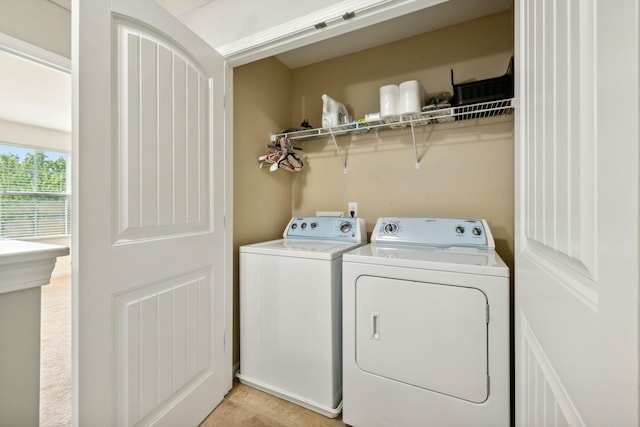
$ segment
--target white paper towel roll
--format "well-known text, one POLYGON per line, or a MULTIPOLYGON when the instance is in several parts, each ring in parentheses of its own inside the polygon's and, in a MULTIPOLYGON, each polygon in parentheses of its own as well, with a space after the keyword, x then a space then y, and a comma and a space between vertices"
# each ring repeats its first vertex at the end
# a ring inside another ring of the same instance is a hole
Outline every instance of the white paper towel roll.
POLYGON ((399 86, 398 114, 412 114, 421 112, 423 104, 423 89, 419 81, 415 80, 402 82, 399 86))
POLYGON ((380 87, 380 113, 381 117, 393 116, 398 114, 398 97, 399 89, 398 85, 388 85, 380 87))

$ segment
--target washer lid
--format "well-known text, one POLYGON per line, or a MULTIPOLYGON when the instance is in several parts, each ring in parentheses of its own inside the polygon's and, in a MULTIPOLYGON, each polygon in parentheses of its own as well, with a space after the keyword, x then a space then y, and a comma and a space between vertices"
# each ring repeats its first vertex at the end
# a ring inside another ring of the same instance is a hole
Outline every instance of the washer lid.
POLYGON ((364 243, 342 242, 319 240, 289 239, 280 239, 240 247, 240 253, 251 253, 268 255, 329 260, 334 259, 351 250, 363 244, 364 243))
POLYGON ((509 277, 509 270, 507 266, 495 251, 462 247, 438 247, 403 245, 385 245, 369 244, 344 254, 343 261, 361 263, 433 270, 456 272, 505 277, 509 277))

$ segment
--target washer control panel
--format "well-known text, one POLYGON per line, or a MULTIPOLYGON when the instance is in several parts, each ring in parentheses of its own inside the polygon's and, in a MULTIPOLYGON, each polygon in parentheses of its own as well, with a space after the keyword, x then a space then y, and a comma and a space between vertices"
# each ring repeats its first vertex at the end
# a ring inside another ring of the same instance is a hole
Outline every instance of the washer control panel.
POLYGON ((318 216, 314 217, 292 217, 283 234, 284 238, 319 240, 330 240, 352 242, 366 242, 366 232, 364 219, 360 218, 327 217, 318 216))
POLYGON ((473 247, 481 249, 495 249, 495 244, 490 230, 486 221, 482 219, 449 218, 413 217, 389 217, 379 219, 373 231, 371 238, 372 243, 410 244, 416 245, 450 247, 454 246, 473 247))

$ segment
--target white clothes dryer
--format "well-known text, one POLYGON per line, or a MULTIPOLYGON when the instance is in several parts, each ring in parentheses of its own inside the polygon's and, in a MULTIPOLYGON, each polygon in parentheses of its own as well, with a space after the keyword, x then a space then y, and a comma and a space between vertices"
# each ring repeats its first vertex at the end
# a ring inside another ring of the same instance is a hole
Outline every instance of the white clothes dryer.
POLYGON ((333 217, 294 217, 285 229, 282 239, 240 247, 240 372, 237 376, 241 382, 280 397, 329 417, 337 417, 342 408, 341 300, 342 254, 367 242, 364 219, 333 217))
POLYGON ((394 426, 497 427, 510 425, 510 337, 509 269, 494 251, 494 241, 486 221, 474 219, 434 218, 380 218, 372 234, 371 243, 343 255, 343 419, 346 424, 358 427, 394 426))

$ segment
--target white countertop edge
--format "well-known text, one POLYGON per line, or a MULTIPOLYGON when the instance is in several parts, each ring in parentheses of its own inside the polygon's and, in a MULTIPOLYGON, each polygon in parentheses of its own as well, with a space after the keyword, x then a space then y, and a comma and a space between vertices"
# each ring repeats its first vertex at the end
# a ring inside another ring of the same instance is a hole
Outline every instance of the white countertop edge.
POLYGON ((64 246, 13 240, 0 240, 0 294, 22 290, 45 285, 50 282, 51 274, 55 266, 57 257, 69 255, 69 248, 64 246))

